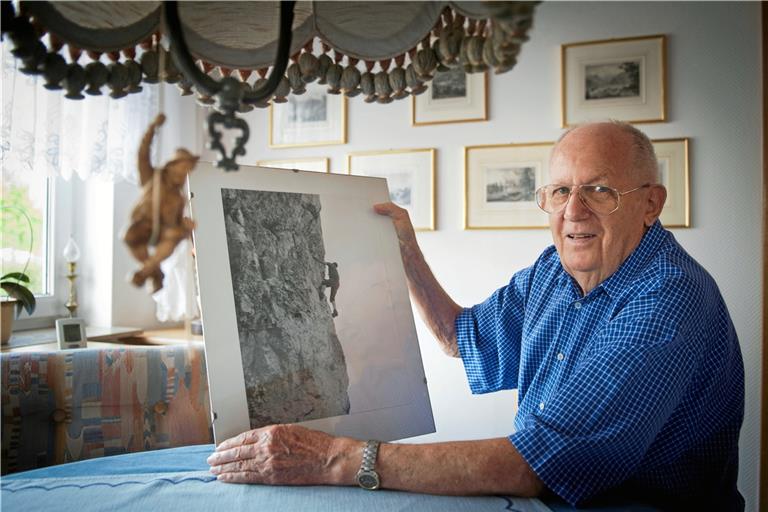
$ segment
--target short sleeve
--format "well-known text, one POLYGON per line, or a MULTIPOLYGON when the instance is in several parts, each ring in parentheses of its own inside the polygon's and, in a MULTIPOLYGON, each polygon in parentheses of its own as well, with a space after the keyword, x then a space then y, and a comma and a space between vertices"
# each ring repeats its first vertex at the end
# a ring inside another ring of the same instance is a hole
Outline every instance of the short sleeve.
POLYGON ((547 487, 569 502, 575 505, 626 480, 637 468, 648 449, 679 403, 694 374, 697 363, 696 352, 682 332, 679 324, 651 317, 615 320, 596 338, 591 352, 574 370, 574 374, 533 414, 528 417, 525 426, 510 436, 510 440, 547 487))
POLYGON ((530 267, 515 274, 508 285, 499 289, 484 302, 473 307, 464 309, 457 317, 455 325, 458 347, 465 369, 471 391, 477 394, 517 388, 525 302, 534 268, 530 267))

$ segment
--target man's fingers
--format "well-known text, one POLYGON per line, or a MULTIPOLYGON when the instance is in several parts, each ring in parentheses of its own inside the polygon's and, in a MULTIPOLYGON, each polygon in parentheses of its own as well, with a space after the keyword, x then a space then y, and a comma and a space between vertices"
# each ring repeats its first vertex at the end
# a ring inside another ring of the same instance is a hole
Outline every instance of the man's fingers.
POLYGON ((262 436, 263 438, 263 433, 262 429, 254 429, 242 433, 234 437, 228 439, 219 444, 216 448, 217 452, 229 449, 240 445, 257 443, 262 436))
POLYGON ((243 460, 251 458, 256 454, 252 444, 250 445, 243 445, 219 452, 216 452, 207 458, 207 463, 212 466, 224 464, 230 462, 243 460))
POLYGON ((217 480, 228 483, 239 483, 243 484, 252 483, 262 483, 261 475, 259 473, 251 471, 240 471, 238 472, 233 472, 221 473, 217 475, 217 480))
POLYGON ((235 461, 213 465, 210 469, 211 473, 218 474, 246 472, 253 472, 254 469, 257 469, 257 466, 253 460, 237 460, 235 461))
POLYGON ((382 203, 374 204, 373 208, 375 212, 381 215, 386 215, 392 217, 398 216, 402 214, 405 210, 392 202, 382 203))

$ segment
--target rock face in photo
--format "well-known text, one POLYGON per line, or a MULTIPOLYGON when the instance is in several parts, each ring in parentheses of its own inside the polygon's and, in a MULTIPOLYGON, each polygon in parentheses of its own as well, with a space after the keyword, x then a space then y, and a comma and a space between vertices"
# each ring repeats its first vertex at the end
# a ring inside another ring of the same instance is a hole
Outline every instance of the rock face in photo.
POLYGON ((319 195, 225 189, 222 195, 231 272, 251 428, 277 423, 291 423, 349 413, 348 376, 344 353, 337 337, 329 304, 321 284, 325 276, 325 253, 320 215, 321 206, 319 195))

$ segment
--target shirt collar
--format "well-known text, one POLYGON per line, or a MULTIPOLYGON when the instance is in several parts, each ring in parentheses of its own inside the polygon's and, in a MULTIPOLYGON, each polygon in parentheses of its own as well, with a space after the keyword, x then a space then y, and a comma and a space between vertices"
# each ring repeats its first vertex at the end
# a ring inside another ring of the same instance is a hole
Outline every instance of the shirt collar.
MULTIPOLYGON (((647 263, 656 253, 666 238, 667 232, 662 226, 658 219, 645 233, 638 246, 614 273, 592 290, 587 296, 593 295, 598 290, 604 290, 609 296, 613 296, 630 282, 638 271, 644 268, 647 263)), ((580 295, 578 285, 572 277, 566 272, 561 263, 561 272, 557 282, 561 285, 571 283, 578 297, 580 295)))
POLYGON ((656 254, 667 236, 667 232, 662 226, 659 220, 656 220, 644 235, 639 245, 621 265, 618 270, 599 285, 609 296, 613 296, 629 284, 656 254))

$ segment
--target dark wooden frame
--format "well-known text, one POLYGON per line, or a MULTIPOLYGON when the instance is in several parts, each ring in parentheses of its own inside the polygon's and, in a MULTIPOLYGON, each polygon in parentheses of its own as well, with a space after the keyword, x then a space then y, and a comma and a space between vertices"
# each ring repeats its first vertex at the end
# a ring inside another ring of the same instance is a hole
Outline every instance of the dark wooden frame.
POLYGON ((762 299, 763 315, 761 328, 762 332, 762 391, 760 457, 759 475, 758 479, 759 485, 759 510, 768 510, 768 336, 766 332, 768 321, 768 264, 767 260, 768 252, 768 5, 764 1, 761 5, 762 33, 762 100, 763 104, 762 133, 762 176, 763 180, 762 229, 763 233, 762 248, 763 271, 762 286, 762 299))

